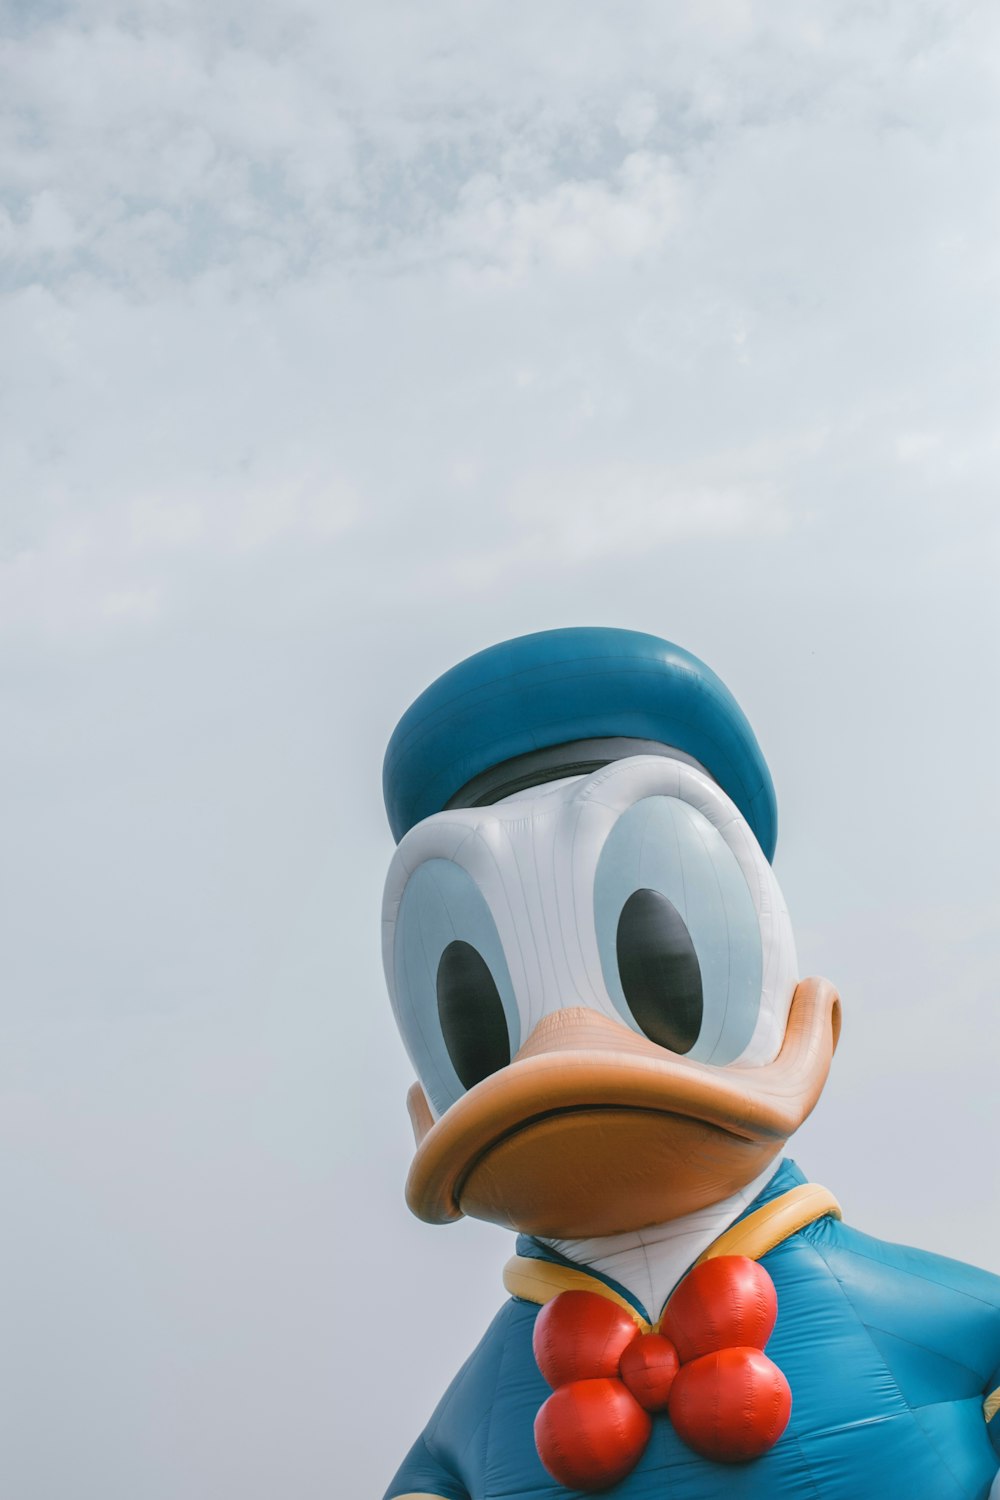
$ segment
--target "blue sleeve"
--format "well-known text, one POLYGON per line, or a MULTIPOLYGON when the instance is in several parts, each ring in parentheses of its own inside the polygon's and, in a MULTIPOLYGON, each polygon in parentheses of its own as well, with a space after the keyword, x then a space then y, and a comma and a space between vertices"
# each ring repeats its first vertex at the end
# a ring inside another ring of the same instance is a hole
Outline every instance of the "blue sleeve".
POLYGON ((502 1307, 478 1345, 444 1393, 423 1432, 404 1461, 386 1493, 385 1500, 393 1500, 409 1494, 427 1494, 443 1500, 471 1500, 471 1492, 482 1487, 488 1437, 502 1363, 512 1325, 519 1330, 530 1352, 530 1327, 537 1309, 520 1306, 511 1299, 502 1307))
POLYGON ((932 1253, 879 1241, 832 1220, 824 1220, 811 1238, 839 1282, 844 1293, 895 1372, 904 1376, 904 1385, 919 1386, 946 1364, 952 1367, 954 1380, 970 1395, 975 1391, 987 1397, 995 1386, 1000 1360, 1000 1276, 932 1253))
POLYGON ((393 1500, 397 1497, 411 1494, 432 1495, 441 1500, 472 1500, 468 1492, 458 1480, 444 1466, 434 1454, 426 1436, 422 1434, 412 1447, 386 1491, 385 1500, 393 1500))

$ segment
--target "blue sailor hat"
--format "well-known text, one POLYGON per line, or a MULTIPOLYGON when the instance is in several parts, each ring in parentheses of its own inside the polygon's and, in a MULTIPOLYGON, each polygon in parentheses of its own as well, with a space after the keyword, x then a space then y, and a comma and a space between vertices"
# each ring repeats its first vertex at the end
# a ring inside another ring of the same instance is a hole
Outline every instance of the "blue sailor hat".
POLYGON ((769 861, 773 858, 777 832, 776 797, 767 764, 745 715, 723 682, 697 657, 670 642, 648 634, 602 626, 556 629, 515 638, 474 654, 438 678, 412 703, 392 734, 384 761, 383 786, 388 819, 397 842, 418 822, 447 808, 485 805, 547 780, 589 772, 626 755, 676 753, 704 768, 739 808, 769 861))

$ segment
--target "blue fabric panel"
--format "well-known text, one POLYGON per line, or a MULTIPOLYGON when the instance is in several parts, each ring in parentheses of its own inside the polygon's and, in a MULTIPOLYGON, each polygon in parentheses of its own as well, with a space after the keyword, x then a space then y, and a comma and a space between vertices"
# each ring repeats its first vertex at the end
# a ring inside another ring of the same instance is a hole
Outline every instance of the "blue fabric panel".
MULTIPOLYGON (((825 1263, 805 1235, 797 1235, 761 1259, 779 1288, 778 1321, 766 1351, 785 1372, 793 1393, 822 1393, 821 1430, 844 1429, 870 1420, 874 1412, 882 1418, 905 1415, 908 1407, 863 1327, 853 1315, 840 1286, 828 1273, 825 1263)), ((794 1401, 790 1432, 801 1439, 817 1423, 817 1411, 801 1399, 794 1401)))
MULTIPOLYGON (((844 1431, 824 1427, 799 1440, 799 1447, 808 1466, 814 1487, 813 1493, 822 1500, 888 1500, 895 1495, 910 1500, 985 1500, 986 1492, 980 1484, 974 1489, 962 1489, 951 1472, 917 1427, 909 1412, 890 1415, 876 1414, 844 1431)), ((799 1500, 794 1490, 788 1492, 789 1500, 799 1500)))
POLYGON ((531 1348, 532 1333, 538 1310, 534 1305, 515 1301, 505 1329, 506 1339, 500 1366, 497 1393, 502 1399, 494 1397, 491 1408, 492 1432, 484 1470, 483 1492, 490 1496, 548 1495, 554 1484, 542 1466, 535 1447, 533 1426, 535 1417, 550 1391, 535 1362, 531 1348))
POLYGON ((953 1476, 958 1494, 985 1498, 996 1471, 996 1459, 984 1424, 981 1395, 961 1402, 945 1402, 924 1406, 914 1412, 915 1420, 930 1439, 941 1458, 941 1462, 953 1476))
POLYGON ((841 1224, 826 1220, 812 1237, 820 1244, 829 1267, 842 1284, 859 1318, 865 1325, 886 1331, 978 1373, 982 1385, 1000 1357, 1000 1276, 927 1252, 879 1241, 841 1224))
POLYGON ((484 1465, 492 1399, 497 1383, 506 1340, 506 1327, 517 1310, 527 1305, 510 1301, 501 1308, 478 1346, 455 1377, 436 1408, 421 1438, 407 1456, 386 1492, 385 1500, 412 1492, 440 1493, 444 1500, 468 1500, 471 1489, 465 1487, 469 1475, 481 1474, 484 1465))
POLYGON ((404 1460, 386 1493, 385 1500, 392 1500, 398 1496, 424 1493, 436 1496, 443 1500, 471 1500, 469 1493, 442 1465, 431 1452, 426 1435, 421 1434, 404 1460))
POLYGON ((908 1404, 914 1408, 939 1402, 945 1392, 951 1400, 978 1398, 980 1410, 982 1406, 982 1381, 979 1375, 965 1365, 949 1360, 917 1343, 869 1326, 868 1333, 908 1404))
POLYGON ((441 809, 462 786, 486 769, 532 750, 585 738, 621 736, 659 741, 687 752, 704 765, 741 810, 769 860, 773 858, 777 828, 776 800, 770 774, 747 719, 722 681, 700 659, 660 638, 630 631, 583 627, 520 637, 475 654, 436 680, 405 713, 391 737, 382 771, 386 810, 397 841, 414 825, 441 809))

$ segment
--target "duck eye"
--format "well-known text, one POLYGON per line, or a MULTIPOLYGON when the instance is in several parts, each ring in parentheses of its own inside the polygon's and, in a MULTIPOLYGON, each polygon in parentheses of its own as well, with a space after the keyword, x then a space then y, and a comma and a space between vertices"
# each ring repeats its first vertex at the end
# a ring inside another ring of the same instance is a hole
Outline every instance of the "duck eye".
MULTIPOLYGON (((761 886, 755 865, 746 871, 720 831, 702 810, 678 797, 659 794, 638 800, 618 816, 602 846, 594 879, 595 929, 608 996, 627 1024, 662 1046, 696 1061, 724 1066, 738 1059, 752 1041, 769 981, 765 979, 762 930, 754 895, 759 892, 762 907, 775 897, 771 886, 761 886)), ((732 821, 731 805, 720 803, 714 815, 732 821)), ((769 972, 781 957, 768 951, 769 972)))
POLYGON ((401 1032, 434 1114, 441 1117, 470 1088, 491 1073, 505 1066, 520 1047, 520 1017, 504 951, 491 910, 476 882, 465 869, 446 859, 433 857, 417 863, 408 876, 392 921, 391 994, 401 1032))
POLYGON ((654 1042, 680 1055, 689 1052, 699 1037, 703 1015, 702 974, 693 942, 683 918, 670 900, 656 890, 645 888, 634 891, 625 902, 618 920, 616 942, 619 976, 626 1001, 639 1028, 654 1042))
POLYGON ((457 940, 449 943, 442 953, 438 966, 436 984, 438 1014, 443 1038, 454 1069, 464 1088, 468 1089, 511 1062, 510 1042, 504 1008, 497 986, 486 962, 477 949, 467 942, 457 940))

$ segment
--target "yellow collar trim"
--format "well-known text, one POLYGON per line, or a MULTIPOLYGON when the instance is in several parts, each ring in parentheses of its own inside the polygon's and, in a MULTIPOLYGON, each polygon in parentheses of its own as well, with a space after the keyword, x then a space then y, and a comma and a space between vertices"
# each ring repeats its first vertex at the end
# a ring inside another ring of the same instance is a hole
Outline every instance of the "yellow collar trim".
POLYGON ((997 1387, 986 1399, 984 1403, 984 1418, 988 1425, 1000 1410, 1000 1387, 997 1387))
POLYGON ((760 1259, 779 1244, 819 1218, 829 1215, 839 1220, 842 1216, 841 1206, 833 1194, 819 1184, 799 1185, 765 1204, 727 1229, 696 1260, 695 1265, 723 1255, 741 1255, 754 1260, 760 1259))
MULTIPOLYGON (((696 1261, 695 1265, 722 1255, 742 1255, 756 1261, 807 1225, 826 1215, 841 1219, 842 1211, 836 1199, 827 1189, 815 1184, 801 1184, 767 1203, 723 1232, 696 1261)), ((625 1309, 644 1333, 654 1327, 621 1294, 584 1270, 545 1261, 515 1255, 506 1263, 503 1273, 504 1286, 510 1295, 542 1306, 565 1290, 584 1290, 597 1293, 625 1309)))
POLYGON ((625 1297, 596 1277, 580 1269, 540 1260, 515 1255, 508 1260, 503 1271, 503 1281, 505 1288, 511 1295, 543 1306, 565 1290, 580 1290, 597 1293, 626 1311, 635 1320, 642 1332, 649 1332, 651 1326, 625 1297))

